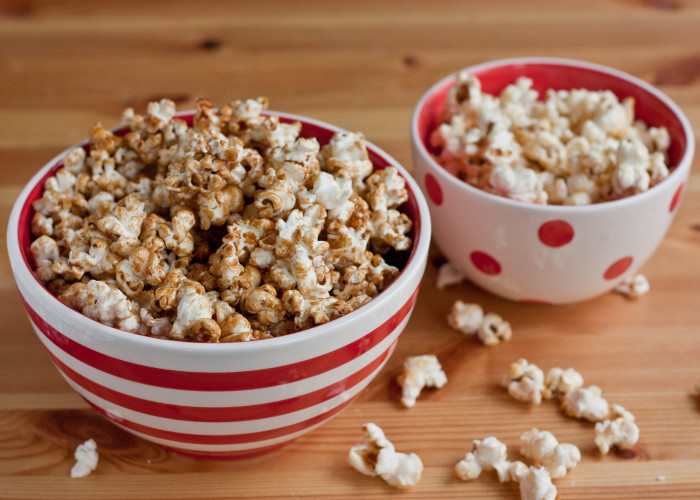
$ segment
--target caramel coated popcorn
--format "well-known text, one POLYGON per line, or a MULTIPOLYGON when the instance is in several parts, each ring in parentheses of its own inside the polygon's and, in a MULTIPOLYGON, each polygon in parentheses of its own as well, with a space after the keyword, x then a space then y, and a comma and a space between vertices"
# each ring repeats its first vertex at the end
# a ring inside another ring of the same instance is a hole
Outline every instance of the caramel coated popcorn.
POLYGON ((338 132, 323 146, 314 138, 300 138, 301 123, 281 123, 276 116, 265 116, 266 98, 232 102, 216 112, 209 101, 199 99, 192 126, 175 117, 175 104, 167 99, 149 104, 144 117, 127 108, 123 115, 124 134, 115 134, 96 123, 90 133, 89 147, 70 150, 56 174, 45 181, 43 196, 33 203, 32 232, 35 238, 31 246, 37 277, 67 305, 104 324, 147 336, 199 342, 247 341, 278 336, 325 323, 360 307, 387 287, 400 272, 384 258, 411 249, 412 220, 398 209, 409 199, 404 180, 393 166, 374 171, 361 133, 338 132))
POLYGON ((455 85, 448 93, 443 123, 431 134, 430 144, 437 152, 437 160, 449 171, 467 183, 491 193, 519 201, 538 204, 581 205, 614 200, 645 191, 662 181, 669 174, 667 152, 671 143, 668 131, 663 127, 650 127, 634 117, 634 99, 629 97, 620 101, 611 91, 567 90, 547 90, 544 100, 538 100, 539 93, 532 89, 532 80, 522 77, 506 87, 498 96, 482 93, 480 79, 460 71, 455 85))

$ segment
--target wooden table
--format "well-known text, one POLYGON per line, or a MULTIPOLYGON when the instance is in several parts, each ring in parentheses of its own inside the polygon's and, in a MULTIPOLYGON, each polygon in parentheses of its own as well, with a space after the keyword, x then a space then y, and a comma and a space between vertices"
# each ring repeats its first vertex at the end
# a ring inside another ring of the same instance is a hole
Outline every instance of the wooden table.
MULTIPOLYGON (((651 293, 634 303, 612 293, 581 304, 558 307, 513 304, 465 284, 442 291, 435 290, 436 266, 429 262, 417 307, 392 359, 358 400, 329 423, 278 452, 246 461, 210 462, 180 457, 117 429, 88 407, 54 370, 24 315, 3 244, 0 289, 0 499, 199 499, 252 497, 401 498, 518 498, 517 486, 498 483, 492 473, 468 484, 453 478, 452 468, 475 440, 492 434, 505 442, 516 459, 519 434, 534 426, 553 432, 562 441, 579 445, 584 456, 579 466, 556 484, 562 498, 700 498, 700 401, 692 394, 700 376, 700 166, 696 160, 681 208, 664 242, 643 270, 651 282, 651 293), (510 399, 497 382, 509 363, 522 356, 545 368, 575 366, 588 383, 601 386, 609 400, 623 405, 636 414, 642 437, 631 452, 601 457, 593 445, 593 425, 565 418, 551 402, 530 408, 510 399), (398 492, 351 469, 345 461, 349 447, 360 440, 360 425, 372 421, 382 426, 399 450, 418 452, 426 466, 421 483, 409 492, 398 492), (512 342, 492 348, 484 347, 447 328, 444 316, 455 299, 478 302, 509 319, 515 331, 512 342), (442 390, 425 392, 412 410, 401 409, 394 380, 406 355, 437 353, 450 379, 442 390), (98 470, 78 481, 69 477, 75 446, 92 436, 101 450, 98 470)), ((158 5, 141 1, 83 2, 0 1, 0 202, 2 233, 14 198, 33 173, 58 152, 82 139, 96 119, 113 127, 127 105, 143 112, 148 101, 167 95, 185 110, 201 95, 220 105, 236 98, 268 95, 274 108, 310 116, 359 131, 406 165, 411 165, 408 125, 414 104, 431 83, 458 69, 484 60, 525 55, 561 56, 583 59, 619 68, 656 84, 682 107, 697 132, 700 128, 700 3, 687 0, 500 2, 260 2, 240 3, 176 1, 158 5)))

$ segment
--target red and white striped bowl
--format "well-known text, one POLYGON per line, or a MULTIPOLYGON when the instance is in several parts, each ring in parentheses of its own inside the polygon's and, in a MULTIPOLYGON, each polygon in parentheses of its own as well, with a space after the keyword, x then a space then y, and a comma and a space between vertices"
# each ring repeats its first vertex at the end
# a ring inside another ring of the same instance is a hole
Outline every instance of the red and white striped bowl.
MULTIPOLYGON (((67 150, 49 162, 29 182, 14 205, 8 225, 8 248, 13 272, 31 323, 56 367, 72 387, 99 412, 129 432, 187 455, 205 458, 243 458, 271 451, 314 429, 348 406, 378 373, 393 351, 412 311, 426 263, 431 231, 428 207, 420 191, 408 172, 382 150, 368 143, 369 152, 376 169, 394 165, 407 181, 409 196, 405 211, 414 221, 414 246, 397 279, 382 293, 357 310, 330 323, 282 337, 245 343, 219 344, 197 344, 144 337, 105 326, 61 304, 31 272, 31 202, 40 197, 45 179, 58 169, 67 150)), ((323 145, 339 128, 300 116, 276 113, 285 122, 298 120, 303 123, 302 136, 317 137, 323 145)), ((179 114, 182 119, 191 119, 192 112, 179 114)))

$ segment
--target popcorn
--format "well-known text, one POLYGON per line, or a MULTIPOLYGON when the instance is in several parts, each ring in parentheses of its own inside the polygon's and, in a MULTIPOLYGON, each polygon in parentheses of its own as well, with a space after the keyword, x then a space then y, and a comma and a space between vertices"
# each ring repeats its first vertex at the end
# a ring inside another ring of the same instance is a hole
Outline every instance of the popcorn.
POLYGON ((89 439, 77 447, 74 454, 76 461, 71 470, 71 478, 81 478, 86 476, 96 469, 99 459, 96 442, 92 439, 89 439))
POLYGON ((632 275, 627 278, 614 289, 615 292, 624 296, 629 299, 634 300, 645 294, 650 290, 650 286, 646 276, 640 273, 641 274, 632 275))
POLYGON ((581 455, 579 449, 574 445, 566 443, 560 444, 552 433, 534 428, 522 434, 520 438, 523 444, 519 452, 524 456, 530 458, 535 462, 535 465, 543 465, 548 472, 551 478, 557 478, 564 477, 570 468, 574 468, 581 459, 581 455))
POLYGON ((261 114, 268 108, 267 98, 231 102, 216 112, 209 100, 199 99, 192 126, 175 117, 175 104, 166 99, 148 105, 145 117, 126 109, 122 117, 124 135, 117 135, 97 124, 91 129, 89 148, 75 148, 64 157, 63 167, 45 181, 43 196, 33 203, 32 233, 35 238, 31 246, 37 277, 67 305, 107 325, 154 337, 203 342, 248 341, 282 335, 328 322, 359 307, 386 288, 400 272, 381 256, 411 249, 412 220, 399 210, 408 198, 405 181, 393 166, 375 172, 361 133, 338 132, 323 148, 315 138, 300 138, 301 123, 281 123, 278 117, 261 114))
POLYGON ((608 401, 603 398, 601 389, 594 385, 587 388, 578 388, 566 394, 562 402, 562 408, 568 416, 584 419, 595 422, 600 421, 608 417, 609 411, 608 401))
POLYGON ((438 275, 436 283, 436 287, 440 290, 452 285, 461 283, 466 277, 455 267, 451 263, 447 262, 441 266, 438 271, 438 275))
POLYGON ((441 388, 446 384, 447 378, 437 358, 434 355, 410 356, 404 363, 404 373, 398 377, 398 382, 403 391, 401 401, 405 407, 413 407, 418 396, 424 387, 430 387, 441 388))
POLYGON ((419 482, 423 468, 422 462, 416 453, 407 454, 396 452, 393 445, 385 436, 381 428, 373 423, 368 423, 363 426, 363 436, 364 444, 354 446, 350 449, 348 460, 351 466, 363 474, 374 477, 378 475, 391 486, 401 489, 405 489, 415 485, 419 482))
POLYGON ((447 317, 448 324, 453 328, 467 335, 476 335, 479 340, 486 345, 492 346, 504 341, 510 340, 512 333, 510 324, 495 313, 488 313, 484 315, 483 310, 479 304, 468 304, 458 300, 453 305, 451 311, 447 317))
MULTIPOLYGON (((473 440, 473 449, 466 454, 465 458, 456 464, 454 470, 457 477, 464 481, 478 478, 483 470, 495 469, 508 470, 507 453, 506 445, 494 437, 488 437, 481 441, 477 440, 473 440)), ((499 470, 499 479, 502 474, 499 470)))
POLYGON ((611 413, 610 418, 602 422, 595 423, 595 443, 602 454, 607 454, 613 446, 623 450, 632 447, 639 440, 639 429, 635 422, 635 416, 620 405, 614 404, 611 407, 611 413))
POLYGON ((537 467, 531 466, 528 470, 527 474, 524 475, 520 481, 520 494, 522 500, 555 500, 557 496, 557 489, 552 483, 551 478, 547 470, 543 467, 537 467))
POLYGON ((578 389, 583 386, 583 379, 579 372, 571 368, 563 369, 556 367, 549 370, 545 378, 543 396, 546 399, 553 399, 551 398, 561 399, 574 390, 578 389))
POLYGON ((639 120, 634 121, 634 99, 628 98, 619 101, 611 91, 567 90, 547 90, 544 100, 538 100, 539 94, 531 88, 533 82, 527 78, 521 78, 509 85, 497 96, 482 93, 480 81, 476 77, 460 72, 446 99, 447 112, 442 123, 431 133, 430 144, 439 152, 436 158, 445 168, 464 181, 488 192, 523 202, 541 204, 580 205, 608 201, 643 192, 668 177, 667 152, 670 146, 670 136, 665 128, 649 127, 639 120))
POLYGON ((541 369, 523 358, 522 358, 509 366, 509 373, 503 379, 502 383, 507 389, 510 396, 517 400, 536 404, 540 404, 544 390, 544 375, 541 369))

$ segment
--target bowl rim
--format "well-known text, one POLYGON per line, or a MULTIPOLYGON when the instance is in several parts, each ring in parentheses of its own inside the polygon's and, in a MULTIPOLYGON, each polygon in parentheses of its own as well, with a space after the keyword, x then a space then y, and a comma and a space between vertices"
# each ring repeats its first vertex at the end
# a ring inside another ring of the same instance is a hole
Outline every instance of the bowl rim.
POLYGON ((657 192, 657 186, 673 184, 672 179, 684 177, 685 171, 690 169, 695 149, 695 138, 689 120, 677 104, 657 88, 641 79, 617 69, 603 65, 569 58, 545 57, 534 56, 500 59, 480 63, 455 71, 444 77, 430 87, 421 97, 414 109, 411 120, 411 139, 415 149, 432 171, 438 173, 440 179, 469 195, 477 196, 487 202, 498 203, 535 213, 553 213, 565 215, 601 212, 626 205, 642 203, 657 192), (586 205, 577 206, 528 203, 514 200, 481 190, 463 181, 450 173, 435 160, 420 137, 418 129, 419 118, 427 100, 435 93, 456 79, 456 75, 464 71, 479 71, 502 66, 546 64, 598 71, 632 84, 651 94, 668 107, 679 121, 686 137, 686 148, 676 166, 664 180, 644 192, 615 200, 586 205))
MULTIPOLYGON (((217 343, 200 343, 150 337, 108 326, 86 316, 60 302, 36 277, 22 255, 19 239, 19 218, 28 196, 46 174, 74 148, 86 145, 89 141, 85 140, 62 151, 41 167, 27 183, 15 201, 8 221, 7 234, 8 256, 16 281, 21 280, 28 287, 36 290, 40 298, 48 303, 50 308, 63 309, 68 322, 76 322, 92 334, 104 336, 106 341, 115 341, 132 344, 134 348, 153 349, 175 353, 193 351, 203 355, 209 351, 219 353, 254 354, 266 349, 291 347, 300 343, 313 342, 317 337, 332 334, 333 330, 345 327, 345 323, 354 323, 374 314, 391 303, 396 292, 406 285, 426 262, 431 238, 431 222, 427 203, 421 190, 412 176, 397 160, 370 141, 366 141, 367 150, 379 157, 389 166, 396 167, 405 180, 414 199, 417 209, 416 216, 420 225, 419 239, 413 241, 413 247, 406 263, 395 280, 386 289, 359 308, 330 322, 283 336, 247 342, 217 343)), ((335 133, 348 130, 305 116, 266 109, 264 115, 272 115, 291 121, 297 121, 335 133)), ((176 112, 175 119, 192 115, 197 111, 189 109, 176 112)), ((119 126, 111 130, 118 130, 124 128, 119 126)), ((26 301, 24 295, 20 292, 21 297, 26 301)))

